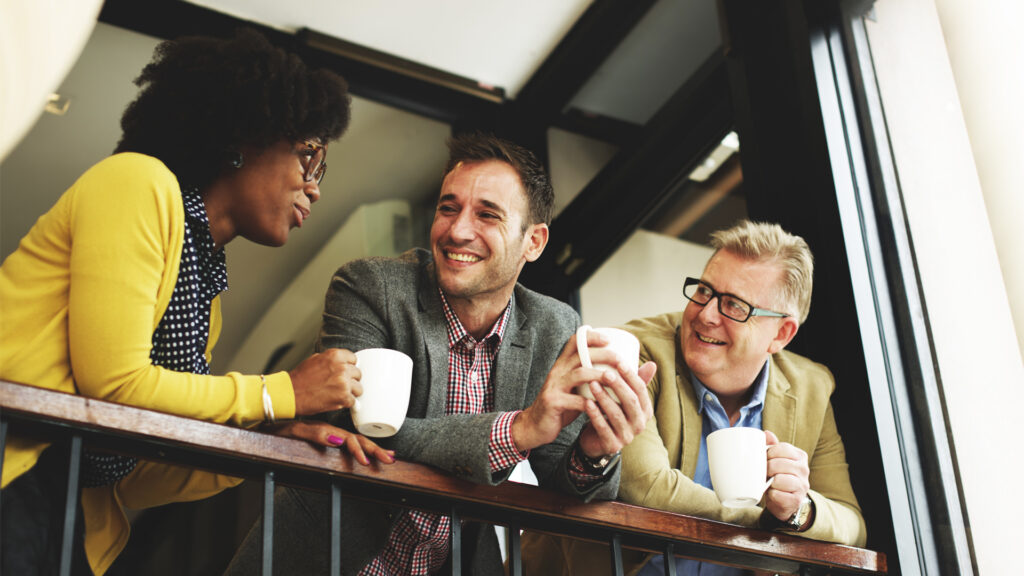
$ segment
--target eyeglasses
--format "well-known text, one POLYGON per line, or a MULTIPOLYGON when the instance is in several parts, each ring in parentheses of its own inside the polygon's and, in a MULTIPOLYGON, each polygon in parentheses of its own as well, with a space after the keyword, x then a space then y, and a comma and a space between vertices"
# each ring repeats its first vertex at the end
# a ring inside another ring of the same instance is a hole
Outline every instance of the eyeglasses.
POLYGON ((718 309, 720 314, 737 322, 745 322, 752 316, 781 317, 787 317, 791 315, 758 308, 731 294, 721 293, 703 281, 688 276, 684 282, 683 293, 687 299, 702 306, 707 305, 713 298, 718 298, 718 309))
POLYGON ((318 186, 321 182, 326 172, 327 167, 326 160, 327 145, 308 140, 302 143, 306 148, 299 151, 300 160, 305 168, 304 177, 304 181, 311 182, 315 180, 318 186))

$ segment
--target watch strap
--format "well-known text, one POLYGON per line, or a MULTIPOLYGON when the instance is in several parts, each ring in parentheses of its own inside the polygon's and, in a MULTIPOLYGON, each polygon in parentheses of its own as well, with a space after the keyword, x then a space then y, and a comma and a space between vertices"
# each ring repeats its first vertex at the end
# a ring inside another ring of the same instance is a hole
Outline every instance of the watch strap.
POLYGON ((612 470, 621 457, 620 453, 609 454, 594 458, 587 456, 577 443, 576 448, 576 453, 585 473, 598 476, 603 476, 612 470))
POLYGON ((783 525, 781 529, 788 531, 794 531, 798 532, 809 528, 809 522, 812 518, 814 510, 814 504, 810 497, 805 496, 798 509, 783 525))

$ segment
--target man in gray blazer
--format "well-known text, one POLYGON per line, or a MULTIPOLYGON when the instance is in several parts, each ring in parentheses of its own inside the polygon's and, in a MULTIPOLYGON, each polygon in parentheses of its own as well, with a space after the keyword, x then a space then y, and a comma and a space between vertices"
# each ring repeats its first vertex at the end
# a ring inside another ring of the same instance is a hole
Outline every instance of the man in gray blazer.
MULTIPOLYGON (((454 136, 449 142, 450 156, 431 230, 431 251, 415 249, 393 259, 379 258, 351 261, 336 272, 327 295, 318 349, 384 347, 403 351, 414 360, 413 385, 407 417, 398 434, 377 444, 352 432, 347 411, 331 416, 331 424, 303 421, 287 425, 281 432, 320 444, 344 446, 361 462, 368 463, 367 454, 385 463, 397 458, 429 464, 478 483, 497 484, 506 480, 517 462, 528 459, 542 486, 587 499, 614 499, 619 481, 618 451, 643 430, 653 411, 645 388, 656 368, 649 362, 637 372, 583 369, 574 344, 579 317, 568 305, 526 289, 516 282, 524 264, 539 258, 547 242, 553 202, 551 183, 533 155, 515 144, 486 135, 454 136), (590 386, 596 402, 573 392, 580 385, 590 386), (614 402, 601 386, 611 387, 622 403, 614 402)), ((344 506, 342 554, 345 574, 432 574, 448 563, 448 517, 357 501, 344 506)), ((314 574, 327 570, 327 496, 317 493, 287 489, 278 491, 275 509, 275 574, 314 574)), ((466 525, 463 534, 463 562, 472 574, 503 574, 496 534, 485 526, 466 525)), ((258 524, 238 551, 228 574, 255 573, 259 550, 258 524)), ((593 363, 617 364, 602 335, 589 332, 593 363)))

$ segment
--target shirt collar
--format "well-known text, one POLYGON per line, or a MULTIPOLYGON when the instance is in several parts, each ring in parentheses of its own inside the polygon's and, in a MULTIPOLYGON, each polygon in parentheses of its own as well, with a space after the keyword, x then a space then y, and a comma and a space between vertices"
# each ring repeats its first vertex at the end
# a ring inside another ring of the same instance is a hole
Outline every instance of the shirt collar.
MULTIPOLYGON (((753 384, 753 393, 747 404, 741 408, 742 412, 746 413, 762 405, 766 394, 767 384, 770 367, 770 362, 767 360, 761 370, 755 378, 753 384)), ((702 414, 705 412, 706 404, 712 399, 720 405, 716 394, 710 390, 691 372, 691 380, 698 402, 698 412, 702 414)))
MULTIPOLYGON (((468 339, 468 344, 476 344, 477 341, 468 333, 458 318, 451 309, 442 290, 438 289, 440 295, 446 320, 449 342, 449 346, 451 347, 464 340, 468 339)), ((515 300, 513 295, 502 314, 481 341, 494 341, 500 344, 503 338, 506 325, 515 300)))
POLYGON ((194 186, 184 187, 182 195, 186 220, 185 224, 191 232, 199 256, 201 272, 209 283, 215 294, 227 290, 226 256, 223 247, 217 249, 213 240, 208 217, 203 200, 198 187, 194 186))

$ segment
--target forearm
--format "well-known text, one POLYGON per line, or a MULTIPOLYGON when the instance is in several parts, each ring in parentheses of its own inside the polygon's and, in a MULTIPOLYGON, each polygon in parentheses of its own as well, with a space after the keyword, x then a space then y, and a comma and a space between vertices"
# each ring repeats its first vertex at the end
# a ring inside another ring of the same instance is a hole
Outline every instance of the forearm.
POLYGON ((801 534, 809 538, 858 546, 863 546, 866 541, 866 529, 862 514, 851 484, 845 451, 830 404, 826 411, 820 436, 810 461, 810 471, 809 480, 811 491, 810 495, 815 504, 815 520, 809 529, 801 534))
POLYGON ((814 503, 815 509, 815 515, 813 523, 800 535, 811 539, 861 547, 866 544, 866 526, 860 510, 844 503, 832 500, 812 489, 808 495, 814 503))
POLYGON ((489 455, 491 443, 491 431, 498 413, 459 414, 430 418, 407 418, 390 444, 399 459, 409 460, 433 466, 476 483, 492 485, 499 483, 507 477, 509 469, 496 475, 492 473, 489 455))

